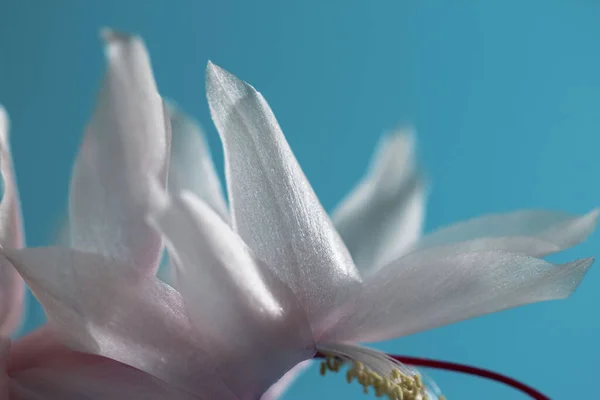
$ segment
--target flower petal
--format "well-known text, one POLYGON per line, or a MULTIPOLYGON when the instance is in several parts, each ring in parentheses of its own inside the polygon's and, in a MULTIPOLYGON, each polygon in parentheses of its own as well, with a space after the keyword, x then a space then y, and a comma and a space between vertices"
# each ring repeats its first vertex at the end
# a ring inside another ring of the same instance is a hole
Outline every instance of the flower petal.
POLYGON ((425 213, 426 191, 425 185, 415 165, 414 136, 411 131, 401 131, 384 137, 379 143, 367 174, 356 187, 342 202, 334 212, 332 218, 338 231, 352 255, 354 262, 361 271, 376 269, 406 252, 421 235, 425 213))
POLYGON ((561 265, 554 265, 543 260, 524 255, 499 251, 477 252, 464 252, 461 244, 423 250, 407 255, 388 265, 365 281, 363 290, 358 301, 347 310, 348 318, 342 320, 331 340, 377 341, 390 339, 477 316, 525 304, 568 297, 578 286, 593 259, 584 259, 561 265))
POLYGON ((108 68, 95 112, 87 131, 74 167, 70 195, 70 229, 73 247, 81 250, 98 253, 134 266, 145 273, 153 274, 158 266, 162 248, 160 236, 149 227, 145 221, 149 192, 149 182, 158 180, 162 185, 166 184, 170 136, 169 123, 162 100, 157 91, 145 46, 139 38, 108 31, 104 35, 107 42, 106 49, 108 68))
POLYGON ((220 134, 224 147, 227 183, 234 228, 258 257, 266 262, 280 279, 290 286, 305 309, 314 332, 317 336, 322 330, 329 311, 341 303, 349 291, 349 286, 360 279, 351 257, 318 200, 287 143, 273 113, 264 98, 253 87, 209 62, 206 79, 208 100, 213 120, 220 134))
POLYGON ((525 252, 530 255, 539 257, 554 253, 574 246, 585 240, 596 227, 599 210, 594 210, 582 216, 573 216, 565 213, 535 210, 525 210, 508 213, 486 215, 461 222, 439 230, 425 236, 417 244, 417 248, 425 248, 434 246, 468 241, 483 238, 499 238, 496 242, 490 240, 490 245, 497 244, 502 244, 502 248, 495 248, 489 245, 486 250, 498 250, 517 251, 508 247, 506 242, 512 237, 531 237, 548 243, 548 251, 541 252, 533 246, 530 253, 516 240, 511 241, 520 248, 519 251, 525 252))
MULTIPOLYGON (((73 349, 114 359, 157 377, 174 386, 187 391, 204 394, 209 398, 236 399, 215 371, 215 365, 204 349, 208 346, 190 326, 179 294, 174 290, 154 277, 141 277, 134 270, 96 254, 61 248, 30 248, 21 250, 3 250, 4 254, 18 270, 46 311, 50 325, 56 330, 63 342, 73 349)), ((4 258, 0 258, 1 263, 9 262, 4 258)))
POLYGON ((173 387, 153 376, 119 362, 103 357, 76 352, 63 348, 49 352, 36 354, 35 360, 25 369, 9 371, 5 383, 9 393, 5 398, 13 400, 78 400, 82 399, 97 400, 113 399, 118 400, 140 399, 157 400, 165 399, 182 400, 191 400, 199 398, 173 387))
MULTIPOLYGON (((24 234, 18 190, 14 174, 9 142, 9 122, 5 111, 0 105, 0 172, 2 176, 4 189, 0 206, 0 246, 8 248, 21 248, 24 244, 24 234)), ((0 336, 9 336, 18 326, 21 321, 21 317, 23 310, 24 282, 15 269, 10 265, 0 265, 0 336)))
POLYGON ((174 105, 170 103, 169 110, 172 130, 171 161, 169 172, 169 192, 176 195, 183 190, 188 190, 192 192, 204 201, 226 221, 229 222, 229 212, 220 181, 215 169, 208 145, 203 132, 199 125, 174 105))
POLYGON ((230 387, 238 393, 250 394, 248 387, 256 387, 255 398, 259 397, 269 386, 300 361, 310 358, 314 355, 314 345, 309 325, 303 310, 297 305, 293 293, 254 258, 239 236, 207 205, 190 192, 183 192, 181 196, 166 200, 152 218, 157 227, 164 234, 168 249, 177 271, 177 286, 181 289, 191 319, 202 333, 220 345, 215 347, 219 352, 212 355, 227 361, 222 372, 233 378, 230 387), (247 361, 252 359, 250 369, 247 361))
POLYGON ((263 394, 260 400, 276 400, 280 398, 285 392, 297 377, 312 365, 312 360, 305 360, 297 365, 289 371, 274 384, 270 387, 268 391, 263 394))

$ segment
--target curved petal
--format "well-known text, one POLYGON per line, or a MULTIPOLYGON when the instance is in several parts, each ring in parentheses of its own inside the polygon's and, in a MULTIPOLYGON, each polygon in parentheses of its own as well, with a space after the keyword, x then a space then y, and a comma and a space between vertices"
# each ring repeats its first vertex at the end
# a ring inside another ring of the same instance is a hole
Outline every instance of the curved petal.
POLYGON ((477 316, 525 304, 568 297, 578 286, 593 259, 584 259, 561 265, 554 265, 543 260, 524 255, 499 251, 477 252, 464 252, 461 244, 419 251, 408 255, 386 266, 367 280, 357 303, 353 304, 348 318, 341 322, 333 336, 334 340, 377 341, 390 339, 477 316))
POLYGON ((229 212, 220 181, 215 169, 210 151, 203 132, 198 123, 186 115, 172 103, 168 107, 170 116, 172 131, 171 160, 169 171, 169 192, 176 195, 185 190, 191 191, 205 202, 226 221, 229 222, 229 212))
POLYGON ((207 205, 190 192, 185 192, 179 197, 169 199, 159 208, 152 218, 158 229, 163 232, 174 264, 177 269, 177 284, 181 289, 191 319, 207 338, 216 343, 219 354, 227 363, 221 366, 225 374, 233 378, 230 387, 238 393, 249 393, 247 388, 254 387, 257 391, 253 394, 256 399, 274 382, 300 361, 310 358, 314 355, 314 344, 306 316, 296 303, 293 292, 270 274, 269 270, 253 257, 239 236, 207 205), (252 359, 250 369, 247 361, 252 359))
POLYGON ((334 212, 332 218, 337 229, 349 250, 360 272, 376 269, 406 252, 421 235, 425 215, 426 187, 415 165, 414 135, 409 131, 401 131, 384 137, 379 143, 368 172, 351 193, 345 198, 334 212))
POLYGON ((141 398, 151 400, 169 399, 178 400, 194 400, 199 398, 169 385, 153 376, 119 362, 104 357, 71 351, 63 347, 35 353, 26 368, 8 370, 8 374, 0 373, 2 384, 1 388, 6 389, 2 398, 9 400, 78 400, 82 399, 97 400, 113 399, 120 400, 136 399, 141 398))
MULTIPOLYGON (((487 237, 491 238, 530 237, 547 242, 549 246, 547 252, 543 253, 536 252, 527 254, 539 257, 554 253, 574 246, 585 240, 596 227, 599 210, 594 210, 582 216, 573 216, 565 213, 548 211, 532 210, 525 210, 508 213, 486 215, 461 222, 439 230, 425 236, 417 244, 417 248, 425 248, 445 244, 464 242, 487 237)), ((489 247, 485 250, 498 250, 497 248, 489 247)), ((504 250, 513 251, 505 246, 504 250)), ((512 241, 518 246, 518 241, 512 241)), ((500 240, 495 243, 501 243, 504 241, 500 240)))
POLYGON ((136 267, 145 274, 153 274, 158 266, 162 248, 161 237, 148 226, 145 219, 149 194, 149 181, 159 181, 162 185, 166 185, 170 136, 168 118, 154 81, 148 55, 141 39, 109 31, 105 33, 108 66, 96 110, 87 131, 74 167, 70 190, 70 229, 73 246, 80 250, 98 253, 136 267))
MULTIPOLYGON (((0 106, 0 172, 2 176, 4 189, 0 206, 0 246, 8 248, 21 248, 24 244, 24 237, 19 197, 16 181, 14 174, 9 142, 9 126, 8 118, 4 109, 0 106)), ((10 265, 0 265, 0 336, 9 336, 19 325, 23 309, 24 283, 15 269, 10 265)))
MULTIPOLYGON (((211 359, 205 350, 209 346, 192 328, 184 312, 183 302, 177 292, 153 277, 141 277, 135 271, 115 262, 107 260, 101 255, 60 248, 29 248, 21 250, 3 250, 4 254, 18 270, 46 311, 50 325, 56 330, 62 341, 72 349, 111 358, 153 375, 178 388, 210 398, 237 399, 214 370, 219 360, 211 359)), ((0 263, 6 263, 8 259, 2 258, 0 263)))
POLYGON ((342 302, 349 291, 349 287, 360 280, 358 273, 348 252, 320 203, 297 162, 272 112, 264 98, 253 87, 213 64, 209 63, 206 76, 207 96, 213 120, 218 130, 224 145, 228 191, 234 228, 257 256, 273 268, 273 272, 291 288, 306 311, 313 330, 317 336, 323 331, 329 311, 342 302))
POLYGON ((285 392, 297 377, 312 365, 312 360, 306 360, 298 364, 284 375, 274 384, 270 387, 268 391, 263 394, 260 400, 276 400, 280 398, 285 392))

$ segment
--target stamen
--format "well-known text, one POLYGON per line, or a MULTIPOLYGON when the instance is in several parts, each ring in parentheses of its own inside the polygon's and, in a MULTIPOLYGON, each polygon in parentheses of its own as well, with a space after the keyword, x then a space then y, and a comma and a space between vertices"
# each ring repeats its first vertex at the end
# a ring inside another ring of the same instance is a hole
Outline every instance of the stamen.
MULTIPOLYGON (((507 376, 488 370, 468 365, 430 359, 395 355, 386 355, 390 358, 405 364, 420 367, 432 368, 458 372, 481 377, 498 382, 502 383, 528 395, 533 399, 538 400, 550 400, 550 398, 537 390, 525 384, 507 376)), ((322 352, 315 354, 315 358, 325 358, 328 356, 322 352)), ((439 391, 434 389, 433 392, 438 393, 439 391)), ((443 396, 438 396, 439 399, 443 399, 443 396)), ((324 373, 322 366, 322 376, 324 373)))
POLYGON ((355 380, 363 387, 364 393, 369 393, 369 388, 373 389, 374 394, 378 397, 386 396, 390 400, 423 400, 444 399, 439 394, 435 394, 426 386, 418 373, 383 353, 362 347, 339 344, 319 346, 320 356, 325 358, 320 367, 320 375, 325 375, 327 371, 338 372, 343 366, 347 366, 346 378, 349 384, 355 380))

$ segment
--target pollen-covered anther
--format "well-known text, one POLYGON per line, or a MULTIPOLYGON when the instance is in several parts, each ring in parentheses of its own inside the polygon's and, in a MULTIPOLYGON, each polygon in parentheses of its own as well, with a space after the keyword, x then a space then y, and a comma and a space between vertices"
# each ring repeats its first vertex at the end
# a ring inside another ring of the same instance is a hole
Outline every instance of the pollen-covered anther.
POLYGON ((390 400, 430 400, 426 388, 418 374, 408 374, 403 372, 398 369, 392 369, 392 372, 387 376, 382 375, 374 371, 359 361, 344 359, 335 355, 327 354, 320 367, 321 375, 325 375, 327 371, 338 372, 343 365, 347 365, 346 378, 349 384, 356 379, 359 384, 363 387, 364 393, 369 393, 369 388, 373 389, 375 396, 380 397, 386 396, 390 400))

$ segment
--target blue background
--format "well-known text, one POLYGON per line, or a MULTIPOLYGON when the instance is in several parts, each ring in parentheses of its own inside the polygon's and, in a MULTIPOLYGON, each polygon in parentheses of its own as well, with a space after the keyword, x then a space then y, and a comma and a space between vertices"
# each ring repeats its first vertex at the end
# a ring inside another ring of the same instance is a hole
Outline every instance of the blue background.
MULTIPOLYGON (((220 172, 222 155, 214 126, 210 122, 203 86, 205 63, 210 59, 256 86, 270 102, 295 153, 326 208, 331 210, 362 174, 379 134, 401 123, 413 123, 418 131, 419 149, 433 185, 427 220, 427 230, 485 212, 529 208, 552 208, 581 213, 599 205, 600 61, 600 3, 589 0, 471 1, 391 0, 364 1, 332 0, 273 1, 123 0, 4 1, 0 1, 0 100, 12 118, 12 140, 29 245, 47 244, 65 207, 70 170, 83 128, 89 118, 104 65, 98 29, 109 26, 142 34, 149 48, 160 90, 204 123, 220 172)), ((488 367, 516 377, 547 392, 554 400, 597 395, 600 325, 600 272, 593 268, 575 295, 567 301, 530 305, 381 344, 388 351, 453 360, 488 367)), ((493 383, 447 373, 430 372, 450 399, 521 399, 515 392, 493 383)), ((358 385, 346 385, 343 376, 322 379, 314 368, 297 381, 285 399, 365 398, 358 385)), ((599 254, 597 234, 585 244, 560 256, 560 260, 599 254)), ((41 312, 32 302, 28 330, 40 322, 41 312)))

